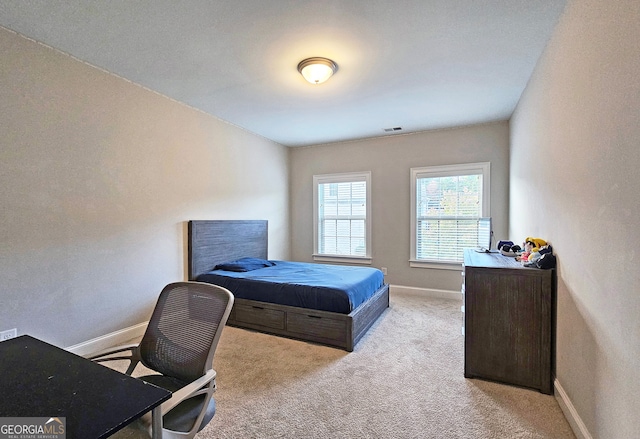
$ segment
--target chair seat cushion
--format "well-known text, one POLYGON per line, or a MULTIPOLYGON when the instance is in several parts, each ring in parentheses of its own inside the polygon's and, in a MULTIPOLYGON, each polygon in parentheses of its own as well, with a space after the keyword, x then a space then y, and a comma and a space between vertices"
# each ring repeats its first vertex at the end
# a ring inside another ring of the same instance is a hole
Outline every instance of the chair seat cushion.
MULTIPOLYGON (((188 432, 193 426, 195 421, 200 413, 202 406, 206 399, 206 395, 197 395, 183 401, 163 416, 163 428, 170 430, 181 432, 188 432)), ((139 379, 174 392, 188 384, 175 378, 159 375, 148 375, 139 377, 139 379)), ((216 407, 214 398, 211 397, 203 419, 197 431, 203 429, 211 420, 215 414, 216 407)))

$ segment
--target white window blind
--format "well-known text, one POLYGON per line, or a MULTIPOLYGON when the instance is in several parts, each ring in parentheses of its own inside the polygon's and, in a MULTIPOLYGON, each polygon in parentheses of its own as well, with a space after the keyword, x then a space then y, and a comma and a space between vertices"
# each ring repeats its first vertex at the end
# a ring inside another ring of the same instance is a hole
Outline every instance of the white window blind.
POLYGON ((464 248, 489 247, 491 236, 491 222, 488 216, 488 193, 489 163, 412 169, 412 262, 458 263, 462 261, 464 248))
POLYGON ((361 174, 346 174, 314 176, 315 239, 315 255, 322 256, 329 256, 365 258, 369 257, 370 223, 369 219, 370 205, 369 189, 370 173, 361 174))

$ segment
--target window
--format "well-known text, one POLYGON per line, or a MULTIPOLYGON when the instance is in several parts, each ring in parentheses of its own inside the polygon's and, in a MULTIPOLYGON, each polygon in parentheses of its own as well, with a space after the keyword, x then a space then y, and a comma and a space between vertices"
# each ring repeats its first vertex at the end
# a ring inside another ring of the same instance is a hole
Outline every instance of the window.
POLYGON ((371 233, 370 172, 360 173, 338 174, 314 176, 314 260, 349 262, 356 263, 371 263, 371 233))
POLYGON ((411 168, 411 250, 410 265, 414 267, 441 268, 458 269, 463 257, 463 248, 489 247, 491 236, 490 205, 489 201, 490 185, 490 162, 459 165, 411 168))

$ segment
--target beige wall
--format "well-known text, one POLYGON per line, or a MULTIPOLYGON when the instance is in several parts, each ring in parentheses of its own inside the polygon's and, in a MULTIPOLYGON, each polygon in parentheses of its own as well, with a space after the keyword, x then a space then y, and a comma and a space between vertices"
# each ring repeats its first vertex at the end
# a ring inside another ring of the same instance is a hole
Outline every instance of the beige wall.
POLYGON ((595 0, 572 0, 569 4, 521 100, 511 123, 511 235, 519 239, 532 234, 550 240, 558 255, 557 379, 569 397, 588 434, 599 439, 639 437, 640 433, 640 288, 640 260, 635 239, 640 229, 640 33, 640 2, 633 0, 606 2, 595 0))
POLYGON ((288 149, 85 64, 0 28, 0 282, 0 330, 17 328, 19 334, 28 333, 61 346, 70 346, 147 320, 161 288, 169 282, 186 279, 186 222, 190 219, 268 219, 270 227, 270 258, 289 258, 288 149))
POLYGON ((505 236, 507 231, 508 195, 508 143, 509 135, 508 122, 499 122, 490 124, 357 141, 291 149, 291 203, 292 259, 302 261, 311 261, 313 249, 312 175, 362 171, 372 171, 372 245, 373 267, 388 267, 387 281, 392 284, 412 287, 456 291, 460 291, 461 281, 460 270, 439 270, 409 267, 410 245, 410 168, 415 167, 489 161, 491 165, 491 203, 496 237, 505 236))

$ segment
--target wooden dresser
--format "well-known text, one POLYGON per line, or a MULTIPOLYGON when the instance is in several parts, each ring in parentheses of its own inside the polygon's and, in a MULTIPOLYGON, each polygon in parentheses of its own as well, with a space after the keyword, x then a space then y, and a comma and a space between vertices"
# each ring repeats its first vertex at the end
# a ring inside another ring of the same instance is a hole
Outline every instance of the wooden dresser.
POLYGON ((503 256, 499 253, 479 253, 472 249, 467 249, 464 254, 463 277, 463 329, 465 345, 464 376, 468 378, 481 378, 536 389, 543 393, 551 394, 553 389, 552 378, 555 356, 555 270, 545 270, 524 267, 515 258, 503 256))

